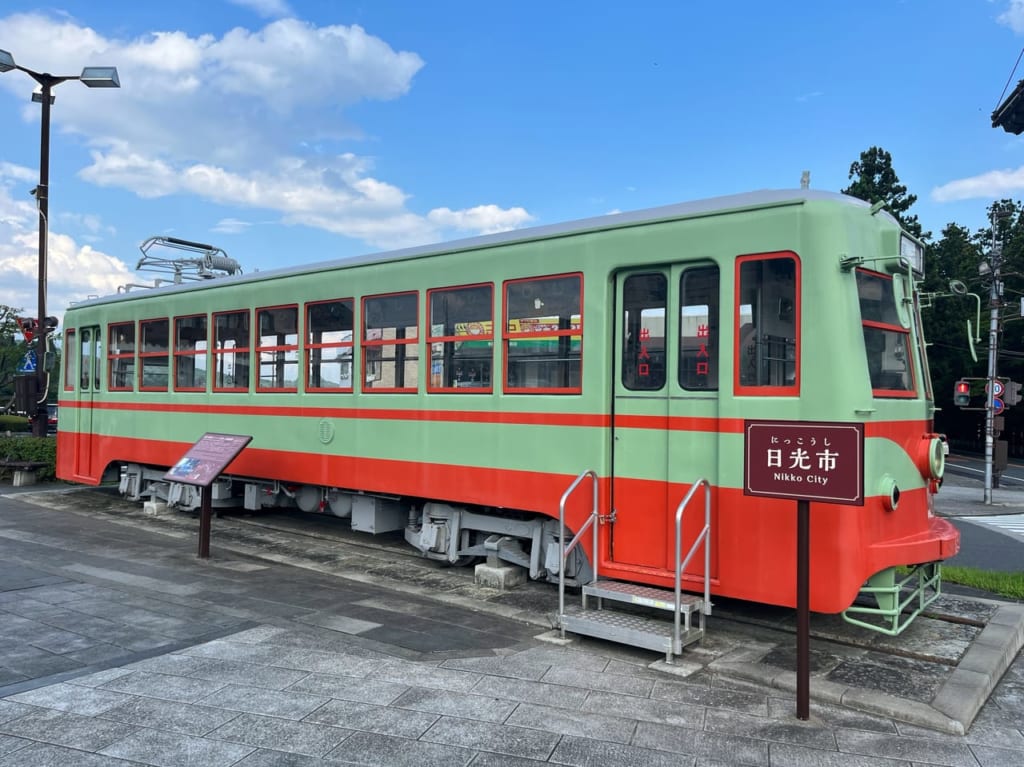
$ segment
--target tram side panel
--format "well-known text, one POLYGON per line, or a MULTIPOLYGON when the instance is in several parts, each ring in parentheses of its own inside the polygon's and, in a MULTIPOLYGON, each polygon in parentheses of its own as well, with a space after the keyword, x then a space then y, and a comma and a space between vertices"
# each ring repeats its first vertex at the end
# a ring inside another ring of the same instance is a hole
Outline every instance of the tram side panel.
MULTIPOLYGON (((358 328, 354 345, 356 384, 351 394, 282 393, 110 391, 99 385, 89 401, 78 391, 72 401, 93 417, 89 432, 71 441, 72 452, 60 456, 61 477, 98 482, 103 467, 129 461, 165 468, 206 430, 253 434, 255 440, 229 470, 238 477, 290 484, 398 495, 503 516, 520 510, 557 515, 557 497, 580 470, 594 467, 601 477, 601 513, 613 512, 609 492, 612 433, 610 350, 617 335, 604 307, 613 306, 611 273, 625 252, 641 265, 664 263, 665 243, 683 236, 692 224, 679 221, 631 250, 621 231, 612 249, 607 238, 591 235, 586 247, 568 237, 537 250, 527 243, 494 253, 466 252, 444 270, 430 269, 432 261, 391 264, 371 277, 359 270, 257 281, 254 285, 217 287, 170 296, 165 307, 156 293, 130 312, 114 303, 68 312, 100 326, 119 320, 243 308, 254 311, 287 295, 299 303, 332 298, 339 291, 357 298, 400 289, 417 291, 420 301, 450 273, 468 282, 491 281, 494 286, 493 394, 425 394, 430 344, 418 342, 421 356, 416 394, 374 394, 361 391, 362 357, 358 328), (562 270, 584 274, 583 351, 583 394, 504 394, 504 282, 562 270)), ((799 255, 805 288, 791 311, 802 311, 798 386, 781 394, 744 391, 738 380, 742 301, 736 300, 737 256, 756 250, 737 246, 714 259, 723 274, 720 414, 699 423, 665 418, 645 429, 687 439, 689 453, 717 453, 720 471, 715 483, 715 593, 777 604, 793 604, 795 519, 792 502, 750 498, 742 494, 742 420, 748 418, 866 422, 866 505, 816 507, 811 531, 817 577, 812 586, 812 609, 831 612, 845 608, 865 578, 885 566, 935 560, 950 555, 949 534, 930 518, 930 489, 916 461, 931 425, 919 372, 910 396, 892 397, 870 385, 853 271, 842 272, 834 245, 818 267, 809 242, 779 237, 771 244, 799 255), (886 510, 882 486, 887 473, 903 490, 898 510, 886 510)), ((606 564, 625 578, 667 585, 672 513, 693 477, 677 474, 645 502, 657 523, 636 529, 638 545, 665 553, 639 569, 617 561, 610 525, 601 525, 606 564)), ((765 230, 747 214, 703 228, 700 237, 756 241, 765 230)), ((589 508, 574 500, 570 525, 577 529, 589 508)), ((624 491, 641 478, 625 475, 614 480, 624 491)), ((457 516, 438 507, 438 517, 450 523, 457 516)), ((782 218, 797 213, 776 211, 766 215, 782 218)), ((908 332, 907 350, 918 353, 908 332)))

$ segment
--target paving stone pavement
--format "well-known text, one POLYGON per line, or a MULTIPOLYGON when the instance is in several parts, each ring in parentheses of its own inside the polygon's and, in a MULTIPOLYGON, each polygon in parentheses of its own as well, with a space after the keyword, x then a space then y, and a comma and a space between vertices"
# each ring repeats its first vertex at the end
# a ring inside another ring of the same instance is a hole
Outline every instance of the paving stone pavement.
POLYGON ((540 583, 504 595, 474 586, 471 574, 411 558, 401 546, 335 533, 330 520, 216 518, 209 562, 196 560, 195 517, 179 514, 148 516, 106 492, 56 486, 15 494, 0 486, 0 766, 155 765, 167 766, 458 765, 673 765, 729 765, 895 767, 934 765, 993 767, 1024 764, 1024 661, 1015 649, 963 735, 936 730, 935 701, 944 693, 955 698, 957 675, 985 673, 963 667, 988 636, 1022 631, 1013 606, 967 597, 945 597, 942 608, 958 621, 926 618, 895 639, 847 634, 827 616, 814 616, 810 721, 794 717, 792 611, 725 603, 709 620, 709 637, 670 668, 656 654, 589 640, 550 643, 554 588, 540 583))

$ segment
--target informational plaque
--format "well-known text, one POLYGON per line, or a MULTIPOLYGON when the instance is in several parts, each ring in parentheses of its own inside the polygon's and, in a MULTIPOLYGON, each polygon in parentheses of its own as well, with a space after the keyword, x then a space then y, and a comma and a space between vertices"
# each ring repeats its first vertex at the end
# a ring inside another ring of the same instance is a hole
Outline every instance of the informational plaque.
POLYGON ((860 423, 746 420, 744 426, 744 495, 796 500, 797 510, 796 573, 797 643, 796 698, 798 719, 809 720, 810 676, 809 646, 810 640, 810 502, 857 505, 864 505, 864 426, 860 423))
POLYGON ((252 440, 252 436, 215 433, 205 433, 163 477, 167 481, 182 483, 201 487, 201 508, 198 547, 198 556, 202 559, 208 559, 212 519, 212 484, 222 472, 252 440))
POLYGON ((203 487, 209 487, 220 474, 252 440, 252 436, 215 433, 205 433, 164 476, 164 480, 203 487))
POLYGON ((839 504, 863 505, 864 446, 864 426, 860 423, 797 422, 787 421, 749 421, 745 421, 744 465, 744 494, 839 504))

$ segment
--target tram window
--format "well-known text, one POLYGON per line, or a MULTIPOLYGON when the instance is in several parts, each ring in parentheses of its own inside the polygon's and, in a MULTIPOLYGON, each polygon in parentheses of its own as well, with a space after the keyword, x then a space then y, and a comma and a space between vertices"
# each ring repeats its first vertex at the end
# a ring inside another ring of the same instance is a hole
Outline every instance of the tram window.
POLYGON ((798 382, 798 315, 797 298, 798 288, 796 262, 794 256, 742 256, 737 264, 739 286, 735 318, 737 359, 736 381, 739 387, 758 387, 758 394, 796 394, 798 382))
POLYGON ((693 390, 716 390, 718 386, 719 356, 719 271, 717 265, 685 269, 681 277, 680 294, 679 383, 681 387, 693 390))
POLYGON ((135 326, 133 322, 112 324, 108 327, 108 390, 134 390, 135 356, 135 326))
POLYGON ((206 314, 175 318, 175 341, 174 345, 175 391, 205 391, 207 382, 208 327, 206 314))
POLYGON ((169 321, 166 319, 145 320, 140 323, 140 348, 139 352, 140 370, 140 390, 157 391, 166 391, 169 383, 169 321))
POLYGON ((666 378, 665 347, 665 322, 667 299, 667 278, 660 273, 633 275, 627 277, 623 285, 623 305, 622 326, 623 330, 622 385, 629 390, 644 391, 660 390, 664 387, 666 378))
POLYGON ((76 352, 76 331, 73 329, 66 329, 64 335, 63 349, 66 350, 62 360, 64 368, 63 383, 63 387, 65 391, 73 391, 77 377, 77 370, 78 356, 76 352))
POLYGON ((897 309, 892 277, 857 269, 856 276, 866 354, 871 385, 876 397, 913 396, 915 388, 910 359, 910 331, 903 327, 897 309))
POLYGON ((90 382, 91 376, 91 368, 93 363, 92 356, 93 352, 92 345, 92 332, 88 329, 84 329, 81 334, 80 343, 81 374, 80 383, 80 391, 89 391, 91 388, 90 382))
POLYGON ((214 314, 214 344, 213 353, 214 391, 248 391, 250 378, 250 311, 245 310, 214 314))
POLYGON ((418 334, 418 293, 404 293, 363 298, 363 323, 362 350, 364 365, 362 380, 362 391, 373 393, 382 392, 415 393, 418 389, 419 367, 418 334))
POLYGON ((306 304, 306 322, 307 392, 351 392, 353 388, 352 370, 354 315, 352 298, 306 304))
POLYGON ((431 363, 428 391, 458 391, 470 393, 487 393, 492 391, 493 333, 493 288, 490 284, 458 288, 431 290, 428 295, 430 311, 430 332, 427 340, 431 351, 431 363))
POLYGON ((582 390, 581 372, 582 330, 582 276, 577 274, 505 282, 505 318, 503 333, 506 361, 505 392, 579 394, 582 390))
POLYGON ((257 390, 265 392, 297 392, 299 375, 298 354, 298 305, 262 308, 257 310, 259 370, 257 390))
POLYGON ((94 334, 94 341, 95 347, 92 351, 92 358, 90 362, 93 375, 92 384, 93 391, 101 391, 101 375, 103 355, 102 349, 103 345, 102 337, 98 329, 94 334))

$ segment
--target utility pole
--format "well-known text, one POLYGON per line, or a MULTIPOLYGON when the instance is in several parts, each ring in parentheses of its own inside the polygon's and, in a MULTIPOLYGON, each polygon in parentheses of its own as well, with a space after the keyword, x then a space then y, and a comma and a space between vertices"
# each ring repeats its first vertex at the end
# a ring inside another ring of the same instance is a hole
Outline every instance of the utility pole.
POLYGON ((985 438, 985 470, 984 503, 991 506, 994 481, 995 415, 995 408, 997 380, 997 361, 999 338, 999 312, 1001 303, 1002 287, 1000 279, 1000 271, 1002 256, 1002 244, 998 234, 998 215, 993 209, 992 222, 992 246, 988 265, 991 279, 990 294, 990 315, 989 348, 986 397, 985 438))

